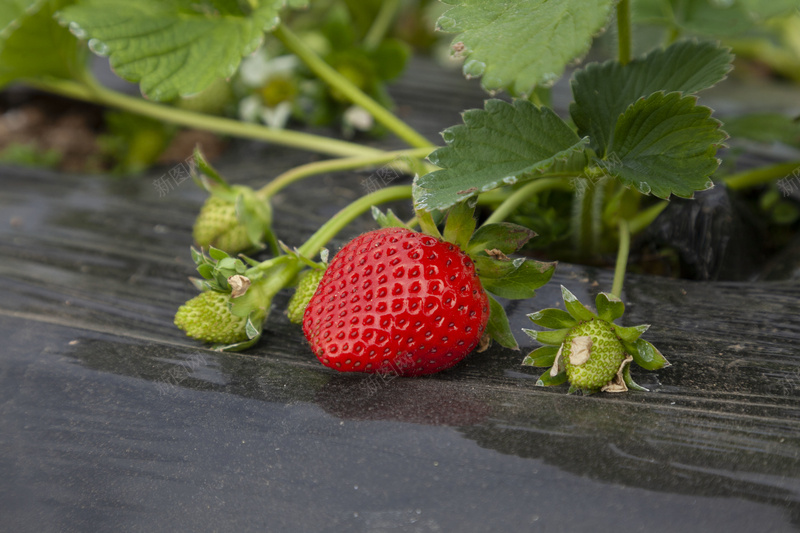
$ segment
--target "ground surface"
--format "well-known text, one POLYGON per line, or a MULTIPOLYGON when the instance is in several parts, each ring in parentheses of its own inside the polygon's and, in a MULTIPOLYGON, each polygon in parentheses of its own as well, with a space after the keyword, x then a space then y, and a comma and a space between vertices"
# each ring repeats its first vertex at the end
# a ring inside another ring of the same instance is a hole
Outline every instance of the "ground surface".
MULTIPOLYGON (((626 286, 627 324, 654 323, 647 336, 674 364, 666 370, 633 374, 651 393, 567 397, 565 388, 535 388, 538 371, 518 364, 532 344, 521 334, 522 353, 496 348, 472 356, 452 370, 429 378, 383 380, 337 374, 321 366, 305 346, 301 331, 276 310, 259 345, 245 354, 215 354, 183 336, 171 323, 175 308, 195 293, 187 278, 194 271, 188 252, 192 222, 204 195, 188 180, 162 195, 153 184, 168 168, 126 181, 3 167, 0 178, 0 530, 9 531, 435 531, 749 531, 780 532, 800 530, 800 286, 796 282, 704 283, 631 276, 626 286)), ((340 207, 362 193, 363 174, 316 177, 287 191, 276 203, 276 229, 281 238, 295 246, 340 207)), ((438 78, 423 68, 414 81, 395 90, 409 121, 430 136, 457 121, 459 108, 480 105, 480 93, 461 90, 458 77, 438 78), (418 98, 420 84, 430 96, 418 98)), ((308 154, 243 142, 218 163, 232 181, 257 184, 311 158, 308 154)), ((561 264, 555 277, 532 301, 508 305, 514 330, 530 325, 524 314, 560 303, 560 283, 585 301, 610 286, 610 272, 561 264)), ((373 226, 365 217, 335 244, 373 226)))

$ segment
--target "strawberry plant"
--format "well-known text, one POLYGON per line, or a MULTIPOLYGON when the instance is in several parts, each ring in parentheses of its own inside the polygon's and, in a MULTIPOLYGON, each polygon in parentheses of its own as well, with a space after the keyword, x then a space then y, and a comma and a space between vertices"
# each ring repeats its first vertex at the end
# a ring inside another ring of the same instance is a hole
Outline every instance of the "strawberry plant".
MULTIPOLYGON (((332 2, 310 7, 305 0, 140 0, 13 0, 0 9, 0 85, 19 80, 33 87, 164 121, 316 152, 330 157, 276 175, 259 190, 229 184, 196 152, 195 178, 211 194, 195 224, 193 257, 201 278, 194 281, 202 293, 177 311, 175 323, 194 338, 228 350, 243 350, 258 342, 278 291, 298 286, 288 314, 294 323, 301 321, 312 350, 324 364, 340 370, 424 374, 448 368, 491 339, 508 348, 518 347, 499 299, 528 299, 552 276, 554 264, 514 255, 541 229, 561 233, 541 240, 568 258, 591 262, 608 253, 616 256, 612 288, 598 296, 596 314, 563 289, 566 312, 552 309, 529 315, 534 322, 555 332, 526 332, 544 345, 525 358, 524 365, 550 366, 539 384, 570 382, 572 391, 641 389, 630 378, 630 362, 654 371, 668 364, 659 351, 638 336, 647 328, 617 326, 632 237, 647 228, 674 197, 689 198, 720 183, 734 190, 769 184, 800 167, 800 161, 791 161, 731 174, 720 170, 718 151, 729 137, 720 121, 699 100, 700 93, 725 79, 733 67, 733 50, 749 51, 741 33, 763 30, 788 13, 797 18, 798 2, 693 2, 691 9, 674 0, 515 1, 449 0, 435 27, 452 35, 451 54, 462 61, 464 76, 476 78, 491 96, 480 109, 465 110, 462 123, 445 129, 438 147, 394 115, 383 84, 400 73, 409 53, 406 46, 391 37, 391 22, 404 10, 403 2, 332 2), (413 185, 378 189, 350 204, 296 249, 281 242, 272 227, 272 197, 283 188, 319 174, 389 165, 414 176, 413 185), (322 116, 348 115, 350 133, 357 124, 373 123, 408 144, 408 150, 387 151, 349 141, 283 128, 287 116, 314 116, 304 104, 313 92, 322 116), (551 106, 550 88, 609 26, 615 30, 616 57, 572 69, 569 114, 561 117, 551 106), (117 74, 140 85, 142 98, 128 96, 99 85, 87 67, 88 51, 107 57, 117 74), (371 210, 381 229, 356 238, 328 262, 324 247, 357 216, 371 210), (202 113, 204 95, 240 96, 251 122, 202 113), (374 207, 380 203, 411 199, 416 216, 408 222, 374 207), (654 27, 662 28, 663 43, 645 39, 640 53, 633 53, 633 32, 654 27), (300 78, 315 81, 317 89, 303 94, 300 78), (533 229, 508 222, 527 218, 533 229), (260 260, 236 253, 266 253, 260 260)), ((789 143, 797 143, 796 124, 786 117, 777 118, 789 143)), ((739 127, 752 137, 760 127, 739 127)), ((793 73, 790 59, 779 66, 793 73)), ((780 49, 791 56, 791 44, 780 49)))

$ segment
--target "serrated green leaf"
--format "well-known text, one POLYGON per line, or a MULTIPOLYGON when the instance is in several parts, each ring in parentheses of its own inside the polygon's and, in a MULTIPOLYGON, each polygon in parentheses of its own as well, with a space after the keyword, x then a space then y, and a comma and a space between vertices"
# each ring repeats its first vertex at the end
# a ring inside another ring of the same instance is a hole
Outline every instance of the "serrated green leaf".
POLYGON ((472 236, 464 250, 468 255, 473 256, 485 251, 494 249, 498 250, 504 254, 511 254, 517 251, 532 238, 537 234, 531 229, 518 225, 505 222, 496 224, 486 224, 477 229, 472 236))
POLYGON ((564 384, 567 380, 567 376, 566 371, 561 371, 555 376, 551 376, 549 370, 541 375, 537 381, 536 386, 554 386, 564 384))
POLYGON ((73 2, 73 0, 55 0, 35 2, 26 2, 22 0, 16 0, 0 9, 0 87, 14 80, 48 77, 67 79, 79 79, 84 75, 86 54, 84 49, 76 39, 53 19, 53 14, 59 9, 73 2))
POLYGON ((579 321, 587 321, 598 317, 597 315, 584 306, 573 293, 570 292, 567 288, 562 285, 561 288, 562 296, 567 312, 574 318, 579 321))
POLYGON ((595 302, 596 304, 597 314, 603 321, 612 322, 623 316, 625 307, 624 303, 616 296, 609 293, 602 292, 597 295, 595 302))
POLYGON ((570 113, 581 135, 590 137, 592 147, 600 157, 606 156, 612 143, 618 118, 636 101, 659 91, 691 94, 710 87, 723 80, 731 68, 732 55, 729 50, 708 42, 681 41, 665 49, 656 50, 623 66, 616 61, 590 65, 576 72, 571 83, 575 102, 570 107, 570 113))
POLYGON ((552 366, 554 362, 559 349, 559 346, 543 346, 534 350, 527 355, 521 364, 525 366, 547 367, 552 366))
POLYGON ((565 66, 574 59, 582 57, 589 49, 593 38, 606 24, 614 2, 610 0, 521 0, 514 2, 499 2, 495 0, 448 0, 444 2, 455 6, 444 13, 437 22, 437 30, 450 33, 460 33, 453 41, 453 50, 456 55, 465 57, 463 72, 468 77, 482 77, 482 86, 489 91, 505 89, 515 95, 529 94, 536 85, 550 85, 562 74, 565 66))
POLYGON ((507 348, 518 350, 519 346, 511 331, 508 319, 504 309, 491 295, 487 295, 490 303, 490 315, 487 327, 486 332, 490 337, 501 345, 507 348))
POLYGON ((657 348, 652 343, 640 338, 634 342, 630 343, 623 341, 623 345, 628 353, 634 358, 634 362, 640 366, 648 370, 657 370, 671 365, 657 348))
POLYGON ((486 101, 484 109, 472 109, 463 113, 464 124, 449 128, 442 133, 446 145, 430 154, 429 161, 442 168, 415 180, 415 202, 418 208, 428 211, 446 208, 477 194, 533 177, 523 175, 543 171, 563 160, 577 171, 583 170, 587 161, 584 149, 589 140, 579 138, 571 128, 549 108, 536 106, 525 100, 517 100, 512 104, 496 99, 486 101))
POLYGON ((509 299, 525 299, 532 298, 535 294, 535 290, 546 284, 551 278, 555 270, 556 263, 545 263, 532 260, 525 260, 520 266, 513 271, 499 278, 482 279, 484 289, 498 296, 509 299))
POLYGON ((523 328, 523 332, 533 339, 543 344, 553 345, 557 346, 561 344, 569 333, 570 328, 564 328, 556 330, 552 330, 540 331, 523 328))
POLYGON ((191 0, 82 0, 81 4, 66 8, 58 14, 59 20, 81 38, 88 38, 90 46, 96 53, 109 56, 111 65, 117 74, 130 81, 139 82, 142 94, 153 100, 166 101, 199 93, 220 78, 228 78, 234 74, 243 56, 251 53, 261 44, 264 32, 273 29, 279 21, 278 14, 283 3, 279 0, 262 0, 250 14, 243 13, 238 2, 214 2, 191 0))
POLYGON ((674 92, 669 94, 655 93, 631 105, 617 122, 613 139, 608 151, 616 155, 617 164, 607 167, 608 173, 618 178, 624 185, 636 188, 639 192, 665 199, 672 195, 691 198, 695 191, 708 189, 714 185, 709 178, 719 165, 719 160, 715 157, 717 149, 727 137, 720 128, 720 122, 711 117, 711 109, 696 105, 694 96, 682 97, 680 93, 674 92))
POLYGON ((211 281, 214 277, 214 269, 213 265, 207 263, 203 263, 205 264, 198 265, 196 269, 200 275, 204 278, 211 281))
POLYGON ((636 341, 641 335, 649 329, 650 325, 646 324, 636 326, 626 327, 615 326, 614 331, 617 336, 624 341, 632 343, 636 341))
POLYGON ((542 327, 553 329, 572 328, 578 324, 577 320, 564 310, 553 308, 548 308, 534 313, 528 314, 528 317, 533 323, 542 327))

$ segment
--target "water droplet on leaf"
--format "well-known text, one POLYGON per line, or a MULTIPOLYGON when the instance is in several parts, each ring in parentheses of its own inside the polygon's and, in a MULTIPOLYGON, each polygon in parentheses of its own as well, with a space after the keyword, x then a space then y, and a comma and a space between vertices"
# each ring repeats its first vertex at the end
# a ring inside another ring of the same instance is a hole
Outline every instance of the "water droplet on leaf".
POLYGON ((456 27, 456 21, 449 17, 443 16, 438 19, 437 24, 437 30, 448 32, 456 27))
POLYGON ((107 45, 103 42, 97 39, 93 38, 88 41, 88 45, 91 50, 97 55, 104 56, 108 55, 109 49, 107 45))
POLYGON ((69 28, 70 32, 78 39, 85 39, 87 36, 87 32, 80 27, 76 22, 69 22, 69 28))
POLYGON ((644 194, 648 194, 651 192, 651 188, 648 183, 644 182, 640 182, 638 188, 640 192, 644 194))
POLYGON ((463 74, 468 78, 482 76, 485 70, 486 66, 484 62, 476 60, 470 60, 465 63, 463 67, 463 74))

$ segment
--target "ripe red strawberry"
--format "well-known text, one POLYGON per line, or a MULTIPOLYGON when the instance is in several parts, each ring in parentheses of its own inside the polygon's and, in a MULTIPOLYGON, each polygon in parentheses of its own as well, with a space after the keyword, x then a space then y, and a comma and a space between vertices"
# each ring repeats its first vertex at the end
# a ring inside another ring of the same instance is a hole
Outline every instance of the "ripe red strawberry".
POLYGON ((345 245, 332 261, 304 313, 303 329, 313 351, 322 363, 339 371, 375 372, 414 375, 434 373, 455 365, 477 346, 486 328, 489 316, 489 302, 476 273, 472 260, 455 245, 402 228, 387 228, 366 233, 345 245))

